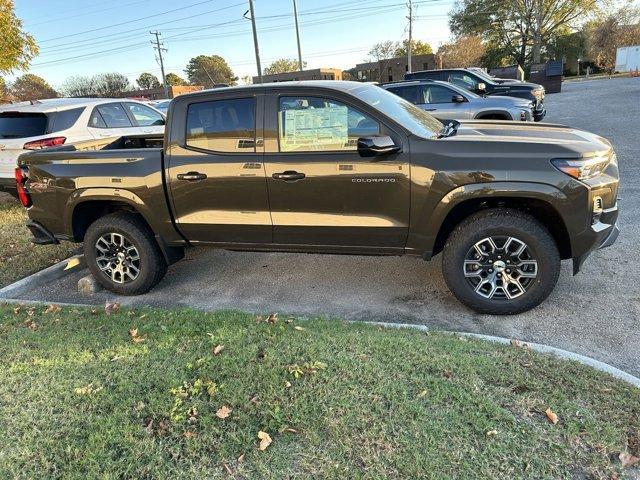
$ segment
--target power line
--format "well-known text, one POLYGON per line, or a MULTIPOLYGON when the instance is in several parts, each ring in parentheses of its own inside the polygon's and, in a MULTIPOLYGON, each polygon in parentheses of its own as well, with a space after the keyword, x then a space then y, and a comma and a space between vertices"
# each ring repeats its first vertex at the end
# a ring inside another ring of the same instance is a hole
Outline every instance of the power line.
POLYGON ((79 35, 87 33, 93 33, 93 32, 133 23, 143 20, 160 16, 175 12, 200 5, 212 2, 216 0, 205 0, 199 2, 184 6, 174 9, 143 17, 101 27, 95 28, 89 30, 78 32, 73 33, 61 36, 49 38, 49 39, 40 40, 40 43, 44 43, 50 41, 79 35))

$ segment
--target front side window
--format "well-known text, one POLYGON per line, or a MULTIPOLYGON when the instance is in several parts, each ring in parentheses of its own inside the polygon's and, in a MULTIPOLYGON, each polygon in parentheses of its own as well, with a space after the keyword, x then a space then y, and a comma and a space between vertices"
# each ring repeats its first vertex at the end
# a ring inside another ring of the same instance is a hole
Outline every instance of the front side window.
POLYGON ((449 76, 448 81, 454 84, 470 90, 476 90, 478 83, 475 78, 464 72, 452 72, 449 76))
POLYGON ((192 147, 219 152, 231 152, 248 153, 255 152, 255 98, 241 98, 235 99, 219 100, 195 103, 188 106, 187 119, 186 145, 192 147))
POLYGON ((455 92, 441 85, 421 85, 419 88, 419 104, 429 104, 452 103, 452 98, 455 92))
POLYGON ((97 106, 96 108, 105 124, 107 128, 124 128, 133 126, 122 105, 115 103, 97 106))
POLYGON ((357 140, 361 137, 377 135, 380 133, 380 124, 357 110, 338 101, 324 98, 302 96, 304 97, 280 97, 278 115, 280 151, 284 152, 301 151, 357 151, 357 140))
POLYGON ((163 116, 158 112, 147 106, 135 103, 125 103, 126 106, 137 122, 138 126, 159 126, 164 125, 165 122, 163 116))

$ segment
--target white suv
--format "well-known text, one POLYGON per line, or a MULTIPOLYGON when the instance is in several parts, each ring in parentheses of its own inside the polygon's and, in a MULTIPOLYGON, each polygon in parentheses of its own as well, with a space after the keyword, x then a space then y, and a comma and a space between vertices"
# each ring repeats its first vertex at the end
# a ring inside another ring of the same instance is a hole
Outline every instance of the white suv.
POLYGON ((165 116, 157 110, 138 101, 125 99, 60 98, 0 105, 0 190, 15 192, 14 170, 18 156, 29 150, 40 149, 78 141, 137 134, 163 134, 165 126, 165 116))

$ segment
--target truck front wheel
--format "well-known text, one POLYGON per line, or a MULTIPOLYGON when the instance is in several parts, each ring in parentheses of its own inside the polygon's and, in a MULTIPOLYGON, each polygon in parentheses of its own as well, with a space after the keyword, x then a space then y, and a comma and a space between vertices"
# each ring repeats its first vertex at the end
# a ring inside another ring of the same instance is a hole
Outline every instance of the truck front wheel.
POLYGON ((105 288, 116 293, 126 295, 137 295, 147 292, 163 278, 167 270, 167 265, 160 249, 152 233, 145 223, 137 215, 126 213, 113 213, 100 218, 93 223, 87 231, 84 240, 84 252, 89 269, 97 281, 105 288))
POLYGON ((461 302, 479 313, 498 314, 514 314, 526 311, 540 304, 553 290, 560 272, 560 257, 556 243, 546 228, 533 217, 517 211, 506 209, 490 209, 475 214, 462 221, 450 235, 443 252, 443 274, 448 287, 461 302))

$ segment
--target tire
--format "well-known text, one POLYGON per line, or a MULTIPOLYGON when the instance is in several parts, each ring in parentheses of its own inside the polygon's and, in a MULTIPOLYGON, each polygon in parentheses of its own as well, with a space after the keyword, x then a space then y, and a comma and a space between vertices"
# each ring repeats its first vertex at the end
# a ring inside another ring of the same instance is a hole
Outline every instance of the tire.
POLYGON ((147 225, 135 214, 119 212, 107 215, 98 219, 88 228, 84 240, 84 252, 88 267, 96 280, 106 289, 118 294, 127 295, 137 295, 145 293, 162 280, 167 270, 167 264, 153 234, 147 225), (117 264, 115 269, 106 264, 114 265, 118 261, 122 261, 122 270, 117 264), (114 254, 113 249, 122 251, 114 254), (114 261, 106 261, 109 257, 114 261))
POLYGON ((546 299, 556 285, 560 270, 560 257, 557 245, 548 230, 534 218, 522 212, 506 209, 488 209, 472 215, 461 222, 450 235, 444 248, 442 265, 443 275, 447 286, 458 300, 478 313, 493 314, 518 314, 534 308, 546 299))

